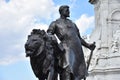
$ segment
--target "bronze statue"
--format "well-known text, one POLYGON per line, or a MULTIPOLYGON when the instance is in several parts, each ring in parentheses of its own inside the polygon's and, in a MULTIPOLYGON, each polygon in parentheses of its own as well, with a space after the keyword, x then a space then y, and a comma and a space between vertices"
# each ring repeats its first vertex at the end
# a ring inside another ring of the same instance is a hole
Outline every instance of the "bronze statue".
MULTIPOLYGON (((47 31, 47 33, 43 30, 38 29, 34 29, 28 37, 28 39, 25 45, 26 56, 31 58, 30 59, 31 66, 36 77, 40 80, 58 80, 58 74, 60 74, 60 80, 80 80, 84 78, 84 80, 85 80, 88 73, 87 70, 86 66, 83 52, 82 47, 82 45, 92 50, 91 53, 95 49, 95 45, 94 43, 90 44, 86 43, 81 37, 78 29, 75 23, 74 23, 69 19, 68 18, 70 15, 69 6, 66 5, 60 6, 59 10, 60 16, 60 18, 52 22, 49 27, 47 31), (60 41, 59 45, 56 38, 55 35, 54 37, 55 33, 56 35, 60 41)), ((89 65, 88 66, 89 68, 89 65)))
POLYGON ((34 30, 30 33, 32 34, 28 36, 28 39, 25 45, 26 57, 30 57, 30 60, 31 66, 36 77, 40 79, 38 80, 46 80, 44 79, 51 80, 57 80, 58 74, 58 69, 60 70, 58 66, 58 57, 60 57, 60 53, 63 53, 64 49, 63 51, 62 49, 58 44, 56 39, 55 36, 49 36, 44 30, 36 29, 32 29, 34 30))
POLYGON ((76 25, 76 24, 71 21, 71 20, 66 17, 69 17, 70 15, 69 6, 65 5, 61 6, 60 6, 59 10, 60 16, 60 18, 52 22, 49 27, 47 31, 47 32, 49 35, 53 35, 56 34, 56 35, 60 41, 60 45, 62 46, 65 51, 59 59, 59 66, 63 69, 60 73, 60 80, 80 80, 86 77, 88 73, 86 67, 84 56, 82 48, 82 45, 90 49, 90 50, 94 50, 95 46, 94 44, 89 44, 84 41, 81 37, 79 31, 79 30, 76 25))

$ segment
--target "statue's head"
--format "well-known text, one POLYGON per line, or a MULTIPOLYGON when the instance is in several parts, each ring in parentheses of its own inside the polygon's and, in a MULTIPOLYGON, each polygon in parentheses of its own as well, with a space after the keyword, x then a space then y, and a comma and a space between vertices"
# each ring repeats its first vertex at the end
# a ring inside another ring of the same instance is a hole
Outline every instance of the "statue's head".
POLYGON ((38 29, 32 29, 34 30, 30 33, 32 34, 28 36, 28 39, 25 45, 25 47, 26 57, 30 56, 32 56, 30 57, 35 56, 39 54, 43 51, 44 43, 43 36, 44 38, 45 32, 45 31, 38 29))
POLYGON ((67 17, 71 16, 70 15, 69 6, 65 5, 61 5, 63 6, 60 6, 59 11, 60 15, 67 17))

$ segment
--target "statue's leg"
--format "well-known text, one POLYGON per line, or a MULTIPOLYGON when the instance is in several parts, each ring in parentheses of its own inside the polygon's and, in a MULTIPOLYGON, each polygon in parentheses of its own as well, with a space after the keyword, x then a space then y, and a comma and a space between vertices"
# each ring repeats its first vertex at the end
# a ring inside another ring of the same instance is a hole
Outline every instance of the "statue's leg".
POLYGON ((55 71, 53 67, 50 69, 50 70, 47 80, 57 80, 57 76, 58 76, 57 72, 55 71))
POLYGON ((66 71, 61 74, 60 75, 60 80, 71 80, 71 77, 69 72, 66 71))
POLYGON ((79 77, 74 77, 74 79, 72 80, 84 80, 79 77))
POLYGON ((60 74, 60 80, 72 80, 70 71, 68 71, 68 67, 64 69, 60 74))

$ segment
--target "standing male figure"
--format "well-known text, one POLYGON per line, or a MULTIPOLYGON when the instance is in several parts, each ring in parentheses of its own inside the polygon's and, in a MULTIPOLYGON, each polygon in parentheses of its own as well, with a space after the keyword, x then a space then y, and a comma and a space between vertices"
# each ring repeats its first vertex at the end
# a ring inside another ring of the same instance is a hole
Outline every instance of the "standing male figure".
POLYGON ((69 6, 65 5, 62 6, 61 5, 59 9, 60 17, 60 18, 55 21, 52 22, 49 27, 47 31, 48 33, 48 34, 52 35, 56 34, 56 35, 61 42, 60 44, 62 45, 65 50, 65 54, 64 52, 62 56, 61 55, 60 63, 60 67, 64 68, 63 69, 63 70, 60 75, 60 79, 63 80, 80 80, 87 76, 88 73, 87 72, 84 56, 82 48, 82 45, 90 49, 91 50, 92 50, 96 47, 95 46, 94 44, 89 44, 84 41, 81 37, 79 33, 79 31, 76 25, 72 21, 67 18, 67 16, 68 18, 70 13, 69 8, 69 6))

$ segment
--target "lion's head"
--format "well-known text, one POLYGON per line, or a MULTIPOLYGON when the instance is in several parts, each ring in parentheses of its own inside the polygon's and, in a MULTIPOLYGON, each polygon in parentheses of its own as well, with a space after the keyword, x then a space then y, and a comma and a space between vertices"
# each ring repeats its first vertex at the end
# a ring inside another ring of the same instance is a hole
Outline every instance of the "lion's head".
POLYGON ((28 35, 28 39, 25 45, 26 58, 27 57, 29 56, 32 57, 39 55, 43 50, 44 48, 44 39, 43 39, 45 35, 46 34, 44 30, 37 29, 33 29, 30 35, 28 35))

